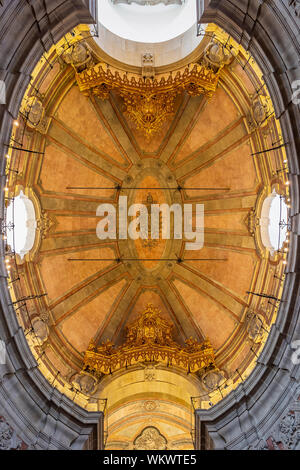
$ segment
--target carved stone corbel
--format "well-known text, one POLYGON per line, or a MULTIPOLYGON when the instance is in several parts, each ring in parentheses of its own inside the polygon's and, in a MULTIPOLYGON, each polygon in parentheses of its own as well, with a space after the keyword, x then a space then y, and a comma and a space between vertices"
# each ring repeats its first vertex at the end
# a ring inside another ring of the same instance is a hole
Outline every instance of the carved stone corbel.
POLYGON ((93 58, 91 53, 86 43, 84 42, 77 42, 72 45, 62 54, 62 58, 65 63, 73 66, 78 73, 93 65, 93 58))

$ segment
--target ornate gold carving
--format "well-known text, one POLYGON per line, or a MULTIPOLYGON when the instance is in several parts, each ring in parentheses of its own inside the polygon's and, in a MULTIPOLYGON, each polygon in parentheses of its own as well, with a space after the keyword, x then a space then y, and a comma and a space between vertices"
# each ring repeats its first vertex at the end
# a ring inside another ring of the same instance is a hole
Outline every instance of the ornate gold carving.
POLYGON ((46 237, 51 229, 55 224, 55 223, 52 219, 47 211, 43 210, 42 209, 40 216, 40 217, 37 221, 37 229, 40 231, 41 235, 42 238, 46 238, 46 237))
POLYGON ((174 114, 175 102, 176 97, 185 91, 192 96, 197 96, 202 94, 210 98, 217 88, 219 77, 219 73, 222 67, 216 72, 211 67, 194 63, 179 71, 168 74, 161 74, 152 79, 148 78, 144 79, 141 75, 132 74, 110 67, 104 63, 99 63, 93 67, 76 74, 77 82, 81 91, 87 93, 91 90, 92 93, 102 99, 108 99, 110 91, 114 91, 120 95, 124 100, 125 106, 125 112, 128 116, 145 135, 148 138, 160 130, 163 123, 170 115, 174 114))
POLYGON ((255 209, 251 209, 247 215, 245 220, 249 231, 252 236, 255 236, 256 231, 259 226, 259 216, 258 218, 255 209))
POLYGON ((127 335, 125 343, 121 347, 116 347, 109 341, 97 347, 92 340, 85 354, 83 370, 95 375, 100 378, 102 374, 108 374, 121 368, 140 363, 149 362, 159 362, 166 365, 174 365, 190 372, 204 371, 215 367, 215 361, 213 348, 208 340, 202 343, 199 343, 191 338, 186 343, 186 347, 182 347, 176 343, 172 338, 172 332, 173 326, 166 321, 160 314, 160 311, 152 305, 148 304, 144 312, 132 323, 127 328, 127 335))

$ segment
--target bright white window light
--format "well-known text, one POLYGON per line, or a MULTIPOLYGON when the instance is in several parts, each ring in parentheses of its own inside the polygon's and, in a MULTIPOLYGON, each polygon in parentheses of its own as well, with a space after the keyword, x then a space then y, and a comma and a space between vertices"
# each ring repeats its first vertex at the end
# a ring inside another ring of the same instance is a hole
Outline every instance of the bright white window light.
POLYGON ((276 251, 281 249, 287 237, 288 213, 288 207, 283 198, 278 194, 274 190, 271 195, 266 198, 263 205, 260 226, 261 224, 261 234, 264 245, 272 252, 276 251))
POLYGON ((35 234, 37 225, 34 207, 33 204, 27 196, 21 191, 19 195, 15 197, 13 202, 11 202, 7 209, 7 215, 6 222, 7 226, 15 227, 7 230, 7 242, 14 251, 23 259, 26 254, 32 249, 35 239, 35 234))
POLYGON ((100 0, 99 4, 98 13, 99 22, 107 29, 116 35, 128 40, 145 43, 158 43, 168 41, 181 35, 191 28, 196 22, 196 0, 186 0, 182 5, 176 4, 166 5, 162 3, 155 5, 139 5, 135 3, 129 4, 115 4, 110 0, 100 0))

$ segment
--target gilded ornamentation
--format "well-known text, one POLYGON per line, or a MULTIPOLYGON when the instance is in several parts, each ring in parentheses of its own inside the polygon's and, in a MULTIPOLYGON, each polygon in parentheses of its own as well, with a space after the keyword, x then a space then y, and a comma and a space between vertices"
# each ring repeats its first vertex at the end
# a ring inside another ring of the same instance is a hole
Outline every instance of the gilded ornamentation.
POLYGON ((160 405, 156 402, 152 400, 148 400, 143 403, 142 408, 146 411, 150 412, 156 410, 159 406, 160 405))
POLYGON ((148 365, 150 366, 146 366, 144 370, 144 381, 155 381, 156 379, 156 367, 152 365, 148 365))
POLYGON ((215 367, 214 351, 208 340, 202 343, 198 343, 194 340, 188 339, 186 347, 182 347, 172 340, 172 330, 173 326, 166 321, 160 314, 159 309, 155 308, 149 303, 144 312, 132 323, 127 328, 127 335, 125 343, 119 347, 115 347, 109 340, 97 348, 93 340, 85 354, 83 370, 98 377, 104 374, 108 374, 121 368, 140 363, 151 362, 160 362, 168 366, 174 365, 190 372, 204 371, 215 367))
POLYGON ((160 433, 158 429, 152 426, 144 428, 144 429, 139 436, 135 439, 133 448, 136 450, 167 450, 167 441, 165 437, 160 433))
POLYGON ((253 237, 255 234, 258 226, 259 227, 260 222, 259 217, 258 218, 255 209, 251 209, 248 214, 246 219, 246 223, 250 233, 253 237))
POLYGON ((197 96, 202 94, 210 98, 217 88, 219 77, 219 69, 217 73, 210 67, 198 64, 191 64, 184 69, 168 74, 159 74, 154 79, 148 78, 144 79, 142 75, 130 74, 109 66, 104 63, 99 63, 93 67, 76 74, 77 82, 81 91, 88 94, 90 90, 96 96, 102 99, 108 99, 110 90, 116 92, 123 98, 125 106, 125 112, 128 116, 145 135, 148 138, 160 130, 163 123, 168 117, 174 114, 175 104, 175 100, 177 96, 185 91, 192 96, 197 96))
POLYGON ((150 93, 140 94, 137 93, 133 94, 123 95, 124 102, 126 107, 126 114, 134 123, 137 129, 143 132, 148 139, 161 128, 164 121, 170 116, 174 115, 174 104, 176 96, 176 92, 168 92, 161 94, 154 94, 150 93))
POLYGON ((50 217, 48 212, 42 209, 40 218, 37 221, 37 229, 40 231, 42 238, 45 238, 54 224, 54 222, 50 217))
POLYGON ((142 239, 142 244, 145 249, 149 249, 150 250, 158 245, 159 240, 158 240, 161 233, 162 219, 161 214, 160 212, 160 216, 159 233, 154 232, 152 235, 151 218, 151 208, 153 204, 157 204, 157 201, 154 200, 152 194, 148 193, 146 200, 142 202, 147 208, 148 216, 150 221, 148 225, 148 238, 146 239, 142 239))

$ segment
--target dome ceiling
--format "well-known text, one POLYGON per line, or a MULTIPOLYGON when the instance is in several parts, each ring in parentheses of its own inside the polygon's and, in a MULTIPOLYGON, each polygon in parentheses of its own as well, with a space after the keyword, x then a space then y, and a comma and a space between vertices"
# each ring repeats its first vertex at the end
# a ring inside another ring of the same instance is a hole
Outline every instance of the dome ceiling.
MULTIPOLYGON (((25 132, 25 147, 40 153, 22 154, 18 163, 19 173, 10 183, 10 192, 16 187, 26 188, 36 207, 39 231, 34 249, 18 266, 20 281, 15 288, 15 295, 27 296, 34 292, 48 295, 27 302, 28 312, 20 311, 20 321, 26 332, 30 331, 32 320, 42 318, 47 324, 46 340, 37 345, 33 343, 34 353, 42 357, 41 366, 50 379, 59 371, 59 380, 64 387, 73 375, 82 369, 83 357, 92 338, 96 344, 109 340, 118 345, 123 344, 125 328, 134 321, 149 303, 160 309, 162 317, 174 326, 174 338, 181 346, 190 336, 201 342, 209 338, 214 349, 218 369, 236 383, 251 370, 266 338, 255 330, 258 317, 266 333, 275 319, 278 304, 253 294, 264 292, 280 297, 284 254, 278 253, 272 255, 263 247, 258 232, 260 207, 273 187, 285 195, 284 175, 277 172, 285 158, 282 149, 256 156, 252 156, 280 140, 280 130, 271 112, 259 122, 255 107, 261 76, 255 64, 249 63, 247 54, 238 49, 238 59, 221 71, 218 87, 211 99, 203 95, 191 96, 185 92, 176 97, 173 114, 168 116, 157 133, 148 140, 125 112, 123 98, 113 90, 104 101, 90 92, 87 96, 78 89, 74 68, 58 58, 55 49, 48 55, 53 68, 41 62, 36 69, 33 85, 39 89, 38 97, 43 107, 43 123, 38 129, 27 125, 25 132), (100 240, 95 233, 97 224, 96 209, 103 202, 117 205, 120 195, 127 195, 130 203, 197 203, 205 205, 205 238, 203 250, 187 251, 182 240, 160 240, 156 242, 100 240)), ((22 118, 15 139, 23 132, 22 118)), ((35 93, 32 86, 27 97, 35 93)))

